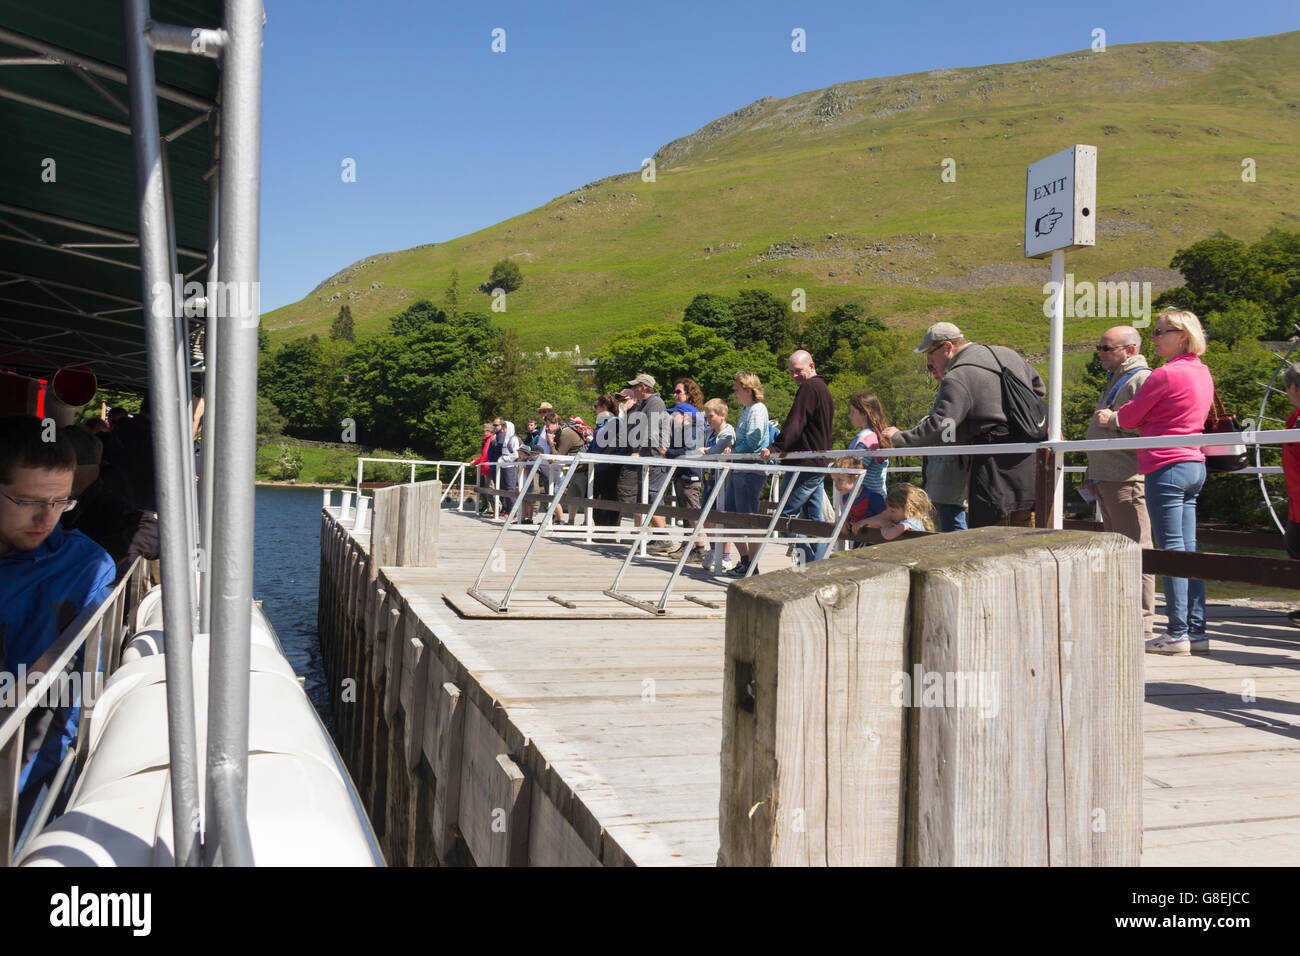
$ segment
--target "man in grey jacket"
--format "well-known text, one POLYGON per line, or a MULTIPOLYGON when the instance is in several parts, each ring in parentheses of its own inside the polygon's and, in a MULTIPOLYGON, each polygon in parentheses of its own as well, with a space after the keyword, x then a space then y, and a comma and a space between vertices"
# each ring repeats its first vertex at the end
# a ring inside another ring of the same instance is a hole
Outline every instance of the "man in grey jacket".
MULTIPOLYGON (((1089 452, 1085 488, 1094 493, 1100 506, 1105 531, 1122 534, 1146 548, 1153 547, 1145 494, 1145 482, 1138 472, 1136 451, 1109 451, 1089 452)), ((1096 411, 1107 409, 1113 412, 1131 400, 1151 373, 1147 361, 1140 353, 1141 340, 1138 332, 1128 325, 1110 328, 1101 336, 1097 349, 1100 362, 1109 375, 1097 402, 1096 411)), ((1143 574, 1142 579, 1142 603, 1145 637, 1150 640, 1154 631, 1155 575, 1143 574)), ((1137 432, 1120 429, 1114 416, 1103 427, 1095 412, 1088 424, 1086 438, 1090 440, 1138 436, 1137 432)))
MULTIPOLYGON (((959 327, 946 322, 930 326, 917 352, 923 352, 942 380, 932 412, 916 427, 906 432, 890 427, 884 431, 897 448, 945 444, 997 444, 1011 441, 1003 404, 999 362, 1041 396, 1047 391, 1036 371, 1014 350, 1000 346, 984 346, 966 341, 959 327)), ((1033 452, 993 455, 971 454, 968 520, 970 528, 994 525, 1031 526, 1035 504, 1035 477, 1033 452)))

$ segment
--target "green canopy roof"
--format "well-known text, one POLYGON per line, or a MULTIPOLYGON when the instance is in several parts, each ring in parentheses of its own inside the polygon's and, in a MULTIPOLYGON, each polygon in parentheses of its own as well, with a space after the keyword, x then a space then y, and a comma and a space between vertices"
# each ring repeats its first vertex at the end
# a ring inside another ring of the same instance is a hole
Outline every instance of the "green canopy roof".
MULTIPOLYGON (((147 384, 134 162, 131 145, 122 5, 104 0, 0 0, 0 237, 0 367, 46 377, 64 364, 87 364, 105 385, 137 388, 147 384)), ((218 68, 214 59, 161 51, 154 54, 158 91, 158 107, 174 213, 178 272, 205 281, 208 238, 208 171, 214 162, 217 125, 218 68)), ((220 0, 154 0, 151 6, 154 21, 191 27, 220 26, 220 0)))

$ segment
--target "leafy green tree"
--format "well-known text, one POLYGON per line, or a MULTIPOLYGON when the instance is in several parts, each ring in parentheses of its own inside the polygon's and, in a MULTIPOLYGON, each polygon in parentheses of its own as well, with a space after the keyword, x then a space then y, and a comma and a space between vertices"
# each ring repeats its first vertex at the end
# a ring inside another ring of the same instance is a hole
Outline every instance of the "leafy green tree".
POLYGON ((331 326, 330 335, 330 340, 355 342, 354 322, 350 307, 346 304, 341 306, 338 314, 331 326))
POLYGON ((1206 330, 1211 339, 1223 342, 1230 351, 1242 339, 1257 340, 1264 334, 1268 323, 1263 309, 1258 303, 1251 301, 1244 301, 1230 306, 1222 311, 1213 311, 1204 316, 1206 330))
POLYGON ((1226 313, 1232 309, 1254 303, 1260 307, 1265 318, 1265 333, 1284 338, 1293 334, 1300 319, 1300 234, 1275 229, 1250 246, 1223 233, 1178 250, 1170 264, 1184 275, 1185 285, 1162 293, 1154 303, 1157 309, 1171 307, 1189 309, 1203 318, 1212 312, 1226 313))
POLYGON ((923 359, 913 351, 910 340, 897 331, 886 328, 864 333, 853 353, 852 363, 846 371, 861 377, 862 387, 838 382, 843 373, 831 382, 832 393, 836 398, 836 434, 848 434, 852 427, 848 414, 847 398, 855 391, 869 391, 877 395, 891 424, 906 431, 928 413, 934 402, 937 384, 925 369, 923 359), (838 400, 842 391, 844 400, 838 400))
POLYGON ((301 473, 304 463, 301 452, 297 447, 290 445, 282 445, 277 462, 277 475, 283 480, 294 480, 301 473))
POLYGON ((257 440, 259 444, 265 443, 281 436, 287 424, 287 420, 271 400, 265 394, 259 393, 257 400, 257 440))
MULTIPOLYGON (((671 382, 678 377, 694 377, 706 392, 714 395, 722 393, 718 360, 734 351, 733 347, 713 330, 689 322, 674 326, 646 325, 626 332, 608 341, 594 356, 597 381, 603 383, 606 391, 617 390, 637 374, 646 373, 654 377, 662 394, 669 391, 671 382)), ((728 379, 724 395, 730 393, 730 383, 728 379)))
POLYGON ((866 315, 864 307, 858 303, 843 303, 832 308, 808 315, 797 335, 795 344, 813 355, 820 373, 830 379, 850 366, 853 348, 869 333, 883 330, 886 326, 879 318, 866 315))
POLYGON ((508 293, 515 291, 522 285, 523 277, 519 266, 507 257, 495 263, 487 281, 480 287, 482 291, 489 293, 498 288, 502 289, 508 293))
POLYGON ((735 317, 732 311, 731 300, 725 296, 713 293, 701 293, 694 298, 684 311, 682 321, 713 329, 726 340, 731 341, 735 334, 735 317))
POLYGON ((766 290, 744 289, 738 292, 732 303, 732 311, 735 322, 734 336, 731 340, 738 349, 754 344, 761 344, 775 354, 779 355, 790 350, 793 330, 792 314, 787 304, 766 290))
POLYGON ((448 315, 427 299, 420 299, 399 314, 390 318, 390 333, 395 336, 400 336, 416 334, 424 336, 436 334, 438 327, 448 322, 448 315))
POLYGON ((321 377, 321 348, 319 342, 306 339, 296 339, 280 347, 269 364, 267 378, 261 383, 262 391, 282 413, 291 427, 314 429, 321 426, 321 412, 315 400, 316 387, 321 377))

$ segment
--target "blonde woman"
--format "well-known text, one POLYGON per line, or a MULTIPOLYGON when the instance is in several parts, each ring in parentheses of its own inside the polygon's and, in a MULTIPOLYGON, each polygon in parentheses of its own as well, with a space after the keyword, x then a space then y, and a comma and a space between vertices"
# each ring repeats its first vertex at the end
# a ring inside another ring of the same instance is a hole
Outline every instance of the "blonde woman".
MULTIPOLYGON (((1141 437, 1202 434, 1213 401, 1214 384, 1209 370, 1200 359, 1206 348, 1206 337, 1199 320, 1192 312, 1175 310, 1158 314, 1151 332, 1156 353, 1167 361, 1149 375, 1131 400, 1114 412, 1103 408, 1094 413, 1097 424, 1106 427, 1114 417, 1121 428, 1136 430, 1141 437)), ((1164 550, 1196 551, 1196 502, 1206 476, 1204 449, 1199 446, 1139 449, 1137 453, 1138 470, 1145 478, 1147 506, 1156 547, 1164 550)), ((1165 576, 1164 581, 1168 633, 1146 642, 1148 653, 1174 655, 1210 652, 1205 629, 1205 581, 1165 576)))
MULTIPOLYGON (((768 446, 768 411, 763 401, 764 393, 761 381, 755 373, 739 372, 734 376, 733 393, 742 410, 735 431, 735 440, 730 450, 734 454, 753 454, 768 446)), ((729 475, 724 489, 726 496, 726 512, 756 514, 760 512, 761 493, 767 477, 761 470, 735 470, 729 475)), ((743 578, 748 571, 754 546, 746 544, 737 544, 741 556, 740 561, 729 573, 743 578)))

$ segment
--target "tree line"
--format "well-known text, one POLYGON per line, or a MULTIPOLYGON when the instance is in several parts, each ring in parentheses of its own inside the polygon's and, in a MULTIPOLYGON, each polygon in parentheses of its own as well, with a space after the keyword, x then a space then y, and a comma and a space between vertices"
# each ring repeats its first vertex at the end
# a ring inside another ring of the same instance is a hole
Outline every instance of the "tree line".
MULTIPOLYGON (((743 289, 732 295, 708 292, 695 295, 674 324, 647 324, 610 337, 593 354, 595 377, 582 375, 568 359, 523 351, 517 332, 498 327, 487 313, 459 310, 454 276, 445 308, 423 299, 390 318, 388 332, 356 341, 350 309, 344 305, 327 338, 303 337, 262 353, 258 434, 265 443, 281 432, 302 439, 338 442, 348 421, 358 445, 398 448, 430 458, 468 459, 479 452, 482 422, 498 415, 522 425, 541 401, 550 401, 561 415, 589 416, 597 394, 619 389, 633 376, 647 371, 667 393, 676 377, 695 378, 706 395, 733 402, 731 383, 736 371, 754 371, 766 385, 766 405, 779 421, 787 414, 795 392, 784 365, 792 349, 811 351, 837 402, 836 434, 849 437, 848 397, 859 390, 877 393, 893 424, 908 429, 930 410, 936 385, 913 352, 915 334, 904 335, 854 301, 807 313, 792 312, 790 303, 765 290, 743 289)), ((1170 265, 1182 273, 1186 284, 1159 295, 1154 306, 1188 308, 1203 319, 1211 341, 1205 359, 1225 406, 1244 418, 1257 418, 1263 388, 1281 363, 1259 339, 1289 339, 1300 322, 1300 234, 1275 230, 1251 245, 1220 234, 1177 251, 1170 265)), ((1068 384, 1063 394, 1063 421, 1066 438, 1081 438, 1105 377, 1095 355, 1078 381, 1068 384)), ((1246 524, 1261 517, 1258 495, 1242 495, 1241 478, 1224 478, 1206 487, 1206 509, 1246 524)), ((980 314, 951 317, 979 341, 980 314)), ((1285 420, 1285 400, 1274 395, 1265 413, 1285 420)), ((1144 353, 1154 365, 1149 336, 1144 333, 1144 353)))

